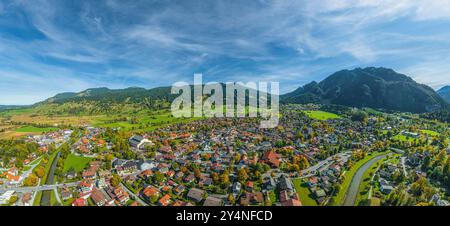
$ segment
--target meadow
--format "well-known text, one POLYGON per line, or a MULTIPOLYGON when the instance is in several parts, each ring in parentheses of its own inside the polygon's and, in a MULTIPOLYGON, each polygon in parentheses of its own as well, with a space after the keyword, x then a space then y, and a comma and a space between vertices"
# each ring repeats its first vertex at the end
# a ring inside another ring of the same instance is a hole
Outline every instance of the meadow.
POLYGON ((310 191, 308 188, 307 184, 301 179, 293 179, 293 184, 299 197, 301 202, 303 206, 317 206, 317 203, 313 197, 314 196, 310 191))
POLYGON ((341 118, 340 116, 333 113, 326 112, 322 111, 303 111, 307 116, 314 119, 321 120, 337 119, 341 118))
POLYGON ((69 154, 66 159, 65 158, 63 172, 66 172, 72 168, 78 173, 79 172, 80 172, 87 167, 89 163, 93 160, 92 158, 79 156, 73 154, 69 154))
POLYGON ((32 126, 23 126, 25 127, 20 127, 15 130, 15 132, 33 133, 43 133, 57 131, 58 129, 59 128, 51 127, 45 127, 41 128, 32 126))

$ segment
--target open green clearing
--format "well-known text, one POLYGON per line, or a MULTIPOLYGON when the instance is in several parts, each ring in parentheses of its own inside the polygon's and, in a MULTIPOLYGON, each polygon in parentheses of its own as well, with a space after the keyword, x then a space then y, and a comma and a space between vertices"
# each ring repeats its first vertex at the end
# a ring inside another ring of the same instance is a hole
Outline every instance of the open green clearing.
POLYGON ((38 133, 42 133, 56 131, 58 130, 58 128, 50 127, 40 128, 32 126, 23 126, 25 127, 21 127, 15 130, 15 132, 27 132, 38 133))
POLYGON ((322 111, 302 111, 311 118, 321 120, 337 119, 341 118, 341 117, 333 113, 326 112, 322 111))
POLYGON ((0 111, 0 116, 10 116, 20 114, 24 114, 33 112, 33 109, 29 108, 24 108, 22 109, 14 109, 2 111, 0 111))
POLYGON ((420 132, 427 135, 432 136, 438 136, 441 135, 437 132, 429 130, 421 130, 420 132))
POLYGON ((420 140, 417 138, 413 138, 406 136, 402 134, 398 134, 393 137, 392 138, 393 140, 404 141, 408 141, 412 142, 420 140))
POLYGON ((69 154, 65 160, 64 163, 64 167, 63 172, 66 172, 72 168, 74 168, 74 169, 77 173, 82 171, 92 160, 92 158, 79 156, 73 154, 69 154))
POLYGON ((336 196, 335 200, 336 200, 335 204, 339 206, 343 203, 348 189, 353 178, 355 174, 358 170, 359 168, 372 159, 378 156, 388 153, 390 151, 385 151, 387 152, 373 152, 365 157, 365 158, 357 162, 347 171, 346 172, 344 176, 344 180, 342 183, 338 193, 336 196))
POLYGON ((42 197, 43 194, 42 191, 38 191, 35 197, 33 204, 33 206, 40 206, 40 204, 42 197))
POLYGON ((313 197, 313 195, 308 188, 307 184, 301 179, 294 179, 293 182, 293 184, 299 196, 301 202, 303 206, 317 206, 317 203, 313 197))

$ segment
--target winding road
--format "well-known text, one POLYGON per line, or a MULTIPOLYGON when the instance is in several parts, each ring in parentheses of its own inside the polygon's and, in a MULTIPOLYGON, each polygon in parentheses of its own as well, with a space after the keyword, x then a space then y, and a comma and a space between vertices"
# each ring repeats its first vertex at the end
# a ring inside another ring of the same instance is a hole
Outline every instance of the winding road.
POLYGON ((381 159, 389 155, 389 153, 387 154, 381 155, 373 158, 359 168, 353 177, 350 185, 347 191, 343 205, 344 206, 354 206, 359 190, 359 186, 362 181, 363 175, 366 170, 367 170, 374 164, 381 159))

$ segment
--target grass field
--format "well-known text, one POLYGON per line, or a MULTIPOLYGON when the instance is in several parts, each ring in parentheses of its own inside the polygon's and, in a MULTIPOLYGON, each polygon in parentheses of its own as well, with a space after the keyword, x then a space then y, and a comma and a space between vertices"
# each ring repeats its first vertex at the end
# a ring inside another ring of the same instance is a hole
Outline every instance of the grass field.
POLYGON ((58 206, 60 205, 57 200, 56 197, 56 195, 54 191, 53 190, 51 191, 50 202, 51 206, 58 206))
POLYGON ((35 197, 35 199, 33 203, 33 206, 40 206, 40 204, 42 197, 43 194, 42 191, 38 191, 35 197))
POLYGON ((355 163, 345 174, 345 178, 341 185, 341 187, 335 199, 336 200, 335 205, 341 205, 344 201, 346 194, 354 175, 360 167, 372 159, 378 156, 388 153, 388 151, 386 152, 374 152, 369 155, 368 155, 363 159, 355 163))
POLYGON ((65 159, 63 172, 66 172, 73 167, 77 173, 82 171, 89 163, 91 160, 92 162, 92 158, 78 156, 71 154, 69 154, 66 159, 65 159))
POLYGON ((313 195, 308 188, 306 183, 301 179, 294 179, 293 182, 293 184, 299 196, 301 202, 303 206, 317 206, 317 203, 313 197, 313 195))
POLYGON ((393 137, 392 138, 392 139, 400 141, 407 141, 411 142, 418 141, 418 138, 414 138, 408 137, 404 135, 400 134, 398 134, 393 137))
POLYGON ((311 118, 321 120, 337 119, 341 118, 341 117, 333 113, 326 112, 322 111, 302 111, 311 118))
POLYGON ((437 132, 429 130, 421 130, 420 132, 427 135, 432 136, 438 136, 441 135, 437 132))
POLYGON ((29 133, 27 132, 34 133, 44 133, 49 132, 56 131, 59 129, 57 128, 52 127, 40 128, 32 126, 23 126, 25 127, 21 127, 15 130, 17 132, 22 132, 29 133))

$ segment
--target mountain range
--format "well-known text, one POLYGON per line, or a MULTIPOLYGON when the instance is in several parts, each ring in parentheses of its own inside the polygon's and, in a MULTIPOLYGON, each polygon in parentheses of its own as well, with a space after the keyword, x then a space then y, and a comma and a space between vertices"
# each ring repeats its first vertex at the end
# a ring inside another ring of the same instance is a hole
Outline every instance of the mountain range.
POLYGON ((281 103, 311 103, 334 104, 355 107, 368 107, 387 110, 418 113, 429 112, 444 109, 448 109, 449 104, 431 88, 425 85, 417 83, 411 78, 403 74, 398 73, 391 69, 383 68, 367 67, 369 68, 358 68, 351 70, 341 70, 329 76, 321 82, 312 82, 292 92, 281 96, 281 103))
POLYGON ((448 102, 450 103, 450 86, 446 86, 444 87, 443 87, 437 91, 438 94, 448 102))
MULTIPOLYGON (((312 82, 301 87, 292 92, 280 96, 280 103, 297 103, 301 104, 310 103, 333 104, 354 107, 368 107, 386 110, 419 113, 449 109, 449 104, 444 100, 450 92, 448 87, 440 90, 439 94, 429 87, 418 83, 408 76, 398 73, 391 69, 383 68, 367 67, 369 68, 358 68, 351 70, 341 70, 329 76, 321 82, 312 82)), ((170 107, 170 103, 177 95, 171 95, 171 87, 161 87, 150 89, 135 87, 123 89, 109 89, 104 87, 88 89, 78 93, 70 92, 58 94, 44 101, 37 103, 32 106, 38 113, 53 114, 82 114, 109 113, 135 111, 146 109, 157 109, 170 107)))

